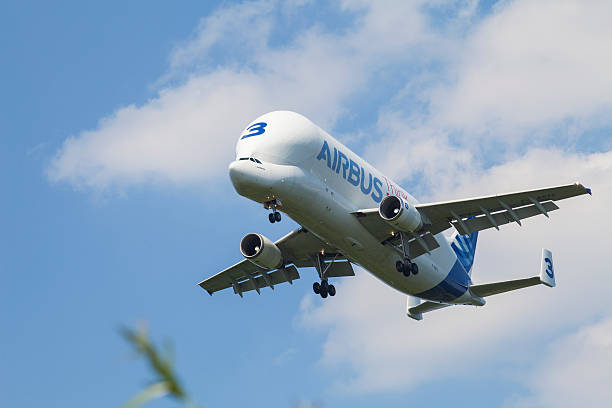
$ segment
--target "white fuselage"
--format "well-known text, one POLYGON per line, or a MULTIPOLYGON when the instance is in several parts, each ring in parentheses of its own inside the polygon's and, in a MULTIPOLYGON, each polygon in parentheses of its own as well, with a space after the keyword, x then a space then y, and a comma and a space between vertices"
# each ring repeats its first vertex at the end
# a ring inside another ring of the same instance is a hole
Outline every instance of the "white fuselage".
MULTIPOLYGON (((412 260, 419 266, 419 273, 408 278, 397 272, 394 264, 403 258, 401 251, 390 245, 382 245, 351 213, 361 209, 376 208, 384 196, 395 195, 412 204, 417 204, 416 199, 345 146, 303 116, 292 112, 278 111, 258 117, 243 133, 236 147, 237 158, 230 166, 230 176, 238 193, 250 199, 262 203, 278 198, 282 204, 279 209, 328 244, 335 247, 351 261, 360 265, 389 285, 406 294, 419 295, 443 286, 451 271, 457 264, 457 256, 442 233, 436 236, 439 247, 412 260), (244 158, 258 159, 259 163, 244 158)), ((445 301, 455 303, 469 303, 471 297, 468 291, 445 301)))

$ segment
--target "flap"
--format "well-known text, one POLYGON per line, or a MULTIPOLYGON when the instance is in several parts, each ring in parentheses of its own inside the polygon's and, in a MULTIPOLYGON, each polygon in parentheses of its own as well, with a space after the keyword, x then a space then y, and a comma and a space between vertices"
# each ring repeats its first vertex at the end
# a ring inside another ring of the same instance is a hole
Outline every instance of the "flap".
POLYGON ((342 261, 336 262, 331 263, 328 269, 327 268, 325 273, 326 277, 342 277, 355 276, 354 271, 350 262, 346 261, 342 261))
MULTIPOLYGON (((516 222, 509 211, 505 210, 500 212, 494 213, 489 212, 489 216, 485 215, 481 215, 474 218, 466 219, 461 221, 455 220, 451 222, 460 234, 464 235, 479 231, 514 222, 516 222), (465 226, 469 229, 466 231, 465 226)), ((517 219, 520 220, 532 217, 543 213, 534 205, 529 205, 513 210, 513 211, 517 219)), ((559 209, 557 205, 551 201, 541 203, 542 208, 546 209, 546 213, 559 209)))
POLYGON ((295 266, 290 266, 284 269, 280 269, 252 279, 247 278, 244 282, 236 284, 234 287, 234 293, 239 294, 249 291, 268 287, 274 290, 274 285, 290 281, 291 284, 293 280, 300 279, 300 276, 295 266), (268 281, 266 281, 265 277, 267 275, 268 281))

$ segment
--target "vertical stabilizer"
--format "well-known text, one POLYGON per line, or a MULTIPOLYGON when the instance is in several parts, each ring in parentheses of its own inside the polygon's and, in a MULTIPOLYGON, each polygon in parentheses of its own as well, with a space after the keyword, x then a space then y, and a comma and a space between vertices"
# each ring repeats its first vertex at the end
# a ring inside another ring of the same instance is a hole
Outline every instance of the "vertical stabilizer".
POLYGON ((450 241, 451 246, 455 253, 458 259, 461 263, 469 275, 473 265, 477 241, 478 235, 478 231, 470 234, 464 235, 460 235, 457 233, 455 233, 451 242, 450 241))

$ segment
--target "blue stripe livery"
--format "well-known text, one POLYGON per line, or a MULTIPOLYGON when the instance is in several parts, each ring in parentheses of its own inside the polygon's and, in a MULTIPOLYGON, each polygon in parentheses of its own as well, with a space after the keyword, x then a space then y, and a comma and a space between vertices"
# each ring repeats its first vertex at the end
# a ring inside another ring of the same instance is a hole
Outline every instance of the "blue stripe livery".
POLYGON ((458 259, 466 270, 468 274, 471 273, 471 269, 473 265, 476 247, 478 232, 474 232, 474 233, 466 235, 456 235, 454 240, 451 242, 451 246, 455 253, 458 259))
POLYGON ((433 288, 415 295, 416 296, 423 299, 441 302, 451 302, 464 294, 471 282, 470 278, 460 261, 456 261, 451 270, 445 279, 433 288))
POLYGON ((457 256, 457 260, 444 280, 433 288, 415 295, 423 299, 441 302, 450 302, 462 296, 467 290, 471 282, 470 275, 473 264, 477 240, 478 232, 467 235, 456 235, 451 244, 451 246, 457 256))

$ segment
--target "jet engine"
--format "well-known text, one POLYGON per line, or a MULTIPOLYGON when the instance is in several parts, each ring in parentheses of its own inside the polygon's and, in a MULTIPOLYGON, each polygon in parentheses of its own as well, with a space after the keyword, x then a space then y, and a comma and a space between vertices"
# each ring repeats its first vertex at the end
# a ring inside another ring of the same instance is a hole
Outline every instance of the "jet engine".
POLYGON ((257 266, 267 269, 274 269, 282 266, 282 255, 280 249, 270 240, 261 234, 251 233, 242 238, 240 245, 240 251, 245 258, 257 266))
POLYGON ((396 196, 386 196, 381 202, 379 206, 379 215, 391 225, 402 231, 416 232, 422 228, 423 224, 422 218, 418 210, 407 202, 396 196))

